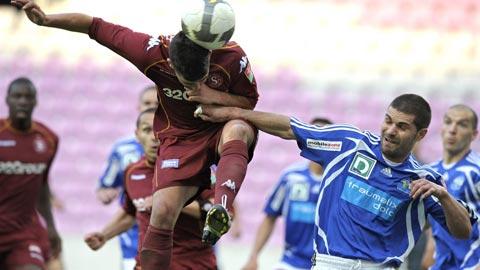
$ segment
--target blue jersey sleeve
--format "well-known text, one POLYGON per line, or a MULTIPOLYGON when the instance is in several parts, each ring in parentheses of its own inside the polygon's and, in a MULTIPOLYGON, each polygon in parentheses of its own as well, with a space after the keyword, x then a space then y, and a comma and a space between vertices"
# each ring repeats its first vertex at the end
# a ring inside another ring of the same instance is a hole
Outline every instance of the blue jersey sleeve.
POLYGON ((104 188, 115 188, 123 186, 122 184, 123 180, 122 162, 121 158, 114 148, 108 159, 107 165, 102 175, 99 180, 99 187, 104 188))
POLYGON ((362 139, 367 138, 369 133, 364 133, 357 129, 356 127, 348 125, 329 125, 321 127, 304 123, 294 118, 291 118, 290 124, 297 141, 297 144, 301 151, 301 156, 325 166, 337 156, 355 145, 353 138, 356 139, 362 139))
POLYGON ((264 209, 264 213, 270 216, 280 216, 282 215, 282 211, 287 194, 287 187, 286 174, 284 174, 280 179, 272 192, 267 200, 267 201, 266 205, 264 209))

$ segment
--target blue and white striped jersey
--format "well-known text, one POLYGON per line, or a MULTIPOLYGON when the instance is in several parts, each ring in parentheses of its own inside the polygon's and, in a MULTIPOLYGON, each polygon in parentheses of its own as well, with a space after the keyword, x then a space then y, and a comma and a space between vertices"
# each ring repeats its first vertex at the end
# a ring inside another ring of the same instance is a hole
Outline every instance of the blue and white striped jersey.
POLYGON ((321 176, 317 176, 312 173, 309 168, 309 162, 303 162, 294 164, 285 169, 280 179, 267 201, 264 211, 267 216, 283 216, 285 221, 285 247, 281 261, 298 269, 310 269, 313 252, 313 239, 315 210, 319 195, 321 180, 321 176))
POLYGON ((325 169, 318 202, 316 209, 314 244, 317 253, 352 259, 359 259, 384 264, 385 266, 398 267, 405 259, 420 236, 428 214, 446 228, 446 222, 443 210, 437 199, 432 195, 422 200, 412 200, 409 194, 411 181, 424 178, 441 185, 441 176, 428 166, 420 166, 412 154, 402 163, 394 163, 384 158, 381 151, 380 137, 348 125, 332 125, 321 127, 309 125, 292 118, 290 123, 303 157, 323 165, 325 169))
MULTIPOLYGON (((432 233, 435 239, 435 264, 430 268, 435 270, 440 269, 475 269, 475 266, 480 266, 480 240, 478 223, 474 225, 470 240, 460 240, 453 237, 439 225, 434 220, 430 220, 432 227, 432 233)), ((442 159, 431 166, 444 177, 447 189, 452 196, 467 203, 468 206, 478 214, 480 207, 480 155, 471 151, 463 158, 454 164, 444 164, 442 159)))
MULTIPOLYGON (((108 163, 103 174, 102 175, 99 180, 99 187, 106 188, 106 187, 119 188, 123 190, 124 178, 124 172, 128 165, 139 160, 144 153, 143 148, 134 136, 130 136, 119 140, 115 143, 108 159, 108 163)), ((138 235, 138 225, 135 224, 133 227, 119 236, 122 255, 123 259, 132 259, 137 255, 138 235)), ((123 191, 120 199, 123 200, 123 191)))
POLYGON ((117 141, 114 145, 108 159, 108 163, 100 179, 99 184, 100 187, 123 187, 123 178, 124 172, 127 166, 132 163, 138 161, 143 154, 143 148, 134 136, 129 136, 131 137, 124 138, 117 141))

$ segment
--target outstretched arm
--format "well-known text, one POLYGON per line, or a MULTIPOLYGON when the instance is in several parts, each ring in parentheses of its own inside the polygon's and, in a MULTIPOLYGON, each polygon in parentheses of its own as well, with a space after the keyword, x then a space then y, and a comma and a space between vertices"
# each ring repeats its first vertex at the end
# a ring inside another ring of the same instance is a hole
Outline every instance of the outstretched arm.
POLYGON ((38 25, 43 26, 58 28, 70 31, 78 32, 87 34, 94 18, 84 14, 76 13, 54 14, 50 15, 46 15, 40 7, 36 3, 31 0, 12 0, 11 4, 20 8, 24 10, 28 18, 34 23, 38 25))
POLYGON ((290 118, 286 116, 272 113, 255 111, 231 107, 223 107, 207 105, 202 105, 196 112, 196 117, 199 117, 206 121, 217 122, 224 122, 235 119, 243 119, 251 123, 259 129, 272 135, 291 140, 296 139, 290 125, 290 118))
POLYGON ((126 213, 124 209, 120 209, 112 219, 103 229, 101 232, 94 232, 87 234, 84 238, 85 243, 93 250, 97 250, 101 248, 107 241, 116 236, 126 231, 132 227, 135 223, 135 217, 132 216, 126 213))
POLYGON ((257 261, 261 251, 265 245, 269 238, 274 228, 275 223, 277 217, 273 216, 266 216, 258 229, 255 240, 253 249, 246 265, 241 270, 256 270, 258 267, 257 261))

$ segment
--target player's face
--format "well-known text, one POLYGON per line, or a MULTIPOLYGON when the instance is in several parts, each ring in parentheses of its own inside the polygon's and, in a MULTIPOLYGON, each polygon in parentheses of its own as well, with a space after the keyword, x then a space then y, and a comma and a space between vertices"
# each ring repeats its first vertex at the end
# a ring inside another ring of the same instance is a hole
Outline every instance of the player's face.
POLYGON ((145 91, 141 97, 139 105, 139 111, 142 112, 148 109, 152 108, 156 109, 158 106, 158 102, 156 88, 151 88, 151 90, 149 90, 145 91))
POLYGON ((403 113, 391 107, 389 107, 385 116, 381 129, 381 146, 383 155, 388 159, 394 162, 403 162, 404 160, 411 151, 416 142, 423 138, 427 130, 425 129, 418 131, 417 130, 414 124, 415 116, 413 115, 403 113))
POLYGON ((441 132, 442 139, 444 150, 452 154, 457 154, 470 149, 471 142, 474 140, 477 134, 477 130, 474 129, 473 124, 473 116, 471 111, 464 109, 453 108, 448 110, 444 117, 441 132))
POLYGON ((191 81, 187 80, 180 74, 176 72, 176 75, 181 84, 187 89, 191 90, 195 90, 199 88, 201 84, 205 82, 206 81, 208 77, 208 73, 201 79, 197 81, 191 81))
POLYGON ((30 119, 37 102, 36 97, 36 92, 29 84, 21 83, 17 83, 12 86, 10 92, 7 96, 6 101, 9 108, 9 117, 13 120, 23 120, 30 119))
POLYGON ((152 113, 146 113, 141 116, 136 132, 136 135, 140 143, 144 149, 147 160, 153 163, 156 159, 157 151, 159 144, 158 140, 154 136, 153 124, 154 114, 152 113))

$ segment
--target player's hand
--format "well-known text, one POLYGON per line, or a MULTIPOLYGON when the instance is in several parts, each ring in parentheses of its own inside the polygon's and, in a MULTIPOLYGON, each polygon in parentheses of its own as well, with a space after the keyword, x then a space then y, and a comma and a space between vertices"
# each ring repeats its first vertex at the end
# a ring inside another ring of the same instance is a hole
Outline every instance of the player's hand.
POLYGON ((11 4, 15 6, 24 10, 28 18, 34 23, 38 25, 44 25, 46 21, 46 16, 45 14, 39 6, 34 2, 30 0, 11 0, 11 4))
POLYGON ((218 106, 212 105, 200 105, 194 113, 194 117, 200 117, 202 120, 212 122, 225 122, 232 119, 231 114, 234 109, 235 108, 229 107, 218 106))
POLYGON ((120 190, 116 188, 99 188, 96 192, 96 193, 98 200, 104 204, 108 204, 112 202, 113 200, 119 196, 120 192, 120 190))
POLYGON ((241 270, 257 270, 258 266, 257 261, 255 260, 250 259, 247 263, 241 270))
POLYGON ((448 193, 445 187, 436 184, 426 179, 422 178, 414 181, 412 181, 410 188, 410 194, 412 198, 414 200, 418 198, 423 199, 427 197, 432 195, 441 200, 444 196, 448 196, 448 193))
POLYGON ((153 196, 149 196, 145 198, 145 203, 144 208, 146 212, 151 212, 152 207, 153 203, 153 196))
POLYGON ((57 257, 60 255, 62 248, 62 242, 60 237, 58 233, 54 228, 53 230, 49 230, 48 235, 51 248, 52 257, 57 257))
POLYGON ((215 104, 216 97, 216 93, 217 91, 209 87, 204 83, 199 83, 197 87, 195 89, 191 88, 186 88, 186 93, 188 97, 187 100, 192 102, 196 102, 202 104, 215 104))
POLYGON ((105 236, 101 233, 97 232, 93 232, 86 235, 84 238, 85 243, 93 250, 97 250, 101 248, 106 242, 105 236))

